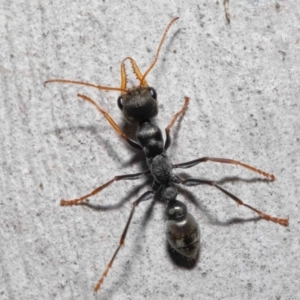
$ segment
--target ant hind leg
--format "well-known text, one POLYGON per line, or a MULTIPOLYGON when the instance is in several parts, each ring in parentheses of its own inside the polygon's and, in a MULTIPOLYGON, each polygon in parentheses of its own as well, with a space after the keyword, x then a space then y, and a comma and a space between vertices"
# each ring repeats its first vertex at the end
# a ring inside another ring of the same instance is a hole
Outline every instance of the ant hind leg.
POLYGON ((244 202, 236 196, 231 193, 215 183, 214 181, 207 180, 203 180, 191 178, 189 178, 185 180, 181 180, 180 184, 182 184, 186 186, 195 186, 203 184, 214 186, 233 200, 239 205, 245 206, 256 213, 262 218, 268 221, 270 221, 279 224, 283 226, 287 226, 290 224, 289 223, 288 219, 275 217, 269 215, 264 213, 253 207, 244 202))
POLYGON ((94 289, 96 293, 100 288, 104 280, 113 264, 114 261, 121 247, 124 246, 125 240, 130 223, 134 213, 136 207, 140 202, 148 200, 153 197, 154 192, 152 191, 147 191, 142 195, 141 195, 137 200, 133 202, 133 206, 130 214, 122 234, 120 239, 119 244, 106 268, 101 277, 97 283, 94 289))

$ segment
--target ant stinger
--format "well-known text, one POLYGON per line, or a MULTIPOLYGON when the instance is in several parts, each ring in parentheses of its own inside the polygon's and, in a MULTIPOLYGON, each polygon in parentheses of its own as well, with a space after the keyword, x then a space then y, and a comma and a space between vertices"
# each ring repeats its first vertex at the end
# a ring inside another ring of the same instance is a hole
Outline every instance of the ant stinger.
POLYGON ((117 104, 127 122, 139 124, 136 135, 136 141, 131 139, 120 129, 111 116, 94 101, 86 95, 78 94, 78 97, 91 103, 106 119, 114 129, 131 147, 143 151, 149 168, 143 172, 116 176, 104 184, 98 187, 91 192, 79 198, 71 200, 61 200, 61 206, 68 206, 77 205, 106 188, 116 181, 125 180, 135 180, 145 176, 152 176, 153 180, 152 188, 141 195, 137 200, 133 202, 133 206, 120 239, 119 244, 101 277, 94 288, 95 293, 99 290, 120 249, 124 244, 128 229, 136 207, 142 202, 152 199, 154 195, 160 193, 162 201, 166 204, 165 214, 166 218, 166 234, 168 242, 172 248, 184 257, 191 260, 195 260, 199 251, 200 239, 199 228, 195 218, 187 211, 187 206, 177 199, 177 190, 176 185, 180 184, 185 186, 210 185, 216 188, 240 205, 244 206, 253 211, 261 218, 288 227, 288 219, 270 216, 251 206, 220 186, 214 181, 191 178, 184 179, 173 173, 173 169, 181 168, 186 169, 204 162, 214 162, 241 166, 266 177, 271 180, 275 180, 275 176, 252 166, 235 160, 222 158, 204 157, 178 164, 172 164, 166 153, 171 143, 170 130, 178 118, 184 115, 188 107, 190 98, 186 97, 183 107, 174 115, 169 124, 165 129, 166 138, 165 142, 160 128, 152 123, 151 119, 158 114, 157 94, 155 89, 147 84, 146 78, 156 63, 163 43, 171 26, 178 18, 174 18, 169 24, 165 30, 160 42, 153 61, 145 73, 141 73, 133 58, 127 56, 121 63, 121 88, 103 86, 77 81, 61 79, 52 79, 44 83, 51 83, 55 82, 76 84, 94 87, 101 90, 121 91, 117 104), (125 60, 130 62, 139 82, 137 87, 127 88, 127 77, 125 71, 125 60))

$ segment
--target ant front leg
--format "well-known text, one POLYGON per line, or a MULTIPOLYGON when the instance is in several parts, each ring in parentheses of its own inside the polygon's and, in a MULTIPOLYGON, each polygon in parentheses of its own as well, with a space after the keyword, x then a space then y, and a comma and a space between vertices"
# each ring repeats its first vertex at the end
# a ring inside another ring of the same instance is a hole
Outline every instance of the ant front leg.
POLYGON ((260 174, 272 180, 272 181, 275 180, 275 176, 272 174, 266 172, 257 168, 235 160, 229 159, 219 158, 207 157, 204 157, 197 159, 187 162, 173 165, 173 168, 184 168, 182 169, 190 168, 200 163, 210 161, 215 162, 228 164, 239 165, 250 170, 260 174))
POLYGON ((179 116, 184 114, 188 107, 189 101, 189 97, 185 97, 185 101, 183 106, 180 111, 175 114, 172 119, 168 126, 167 126, 165 130, 166 134, 166 140, 164 148, 165 152, 167 150, 171 143, 170 130, 171 128, 174 124, 179 116))
POLYGON ((226 190, 218 185, 213 181, 196 179, 192 178, 189 178, 185 180, 181 180, 180 184, 187 186, 195 186, 203 184, 210 185, 215 187, 235 201, 238 205, 241 205, 246 207, 255 212, 262 218, 268 221, 271 221, 275 223, 279 224, 283 226, 288 226, 289 222, 288 219, 275 217, 269 215, 264 213, 253 207, 245 203, 240 199, 236 196, 226 190))
POLYGON ((116 176, 111 180, 102 185, 95 189, 90 193, 83 196, 77 199, 69 200, 61 200, 60 205, 63 206, 68 206, 77 205, 79 204, 88 198, 94 195, 95 195, 104 189, 112 184, 113 182, 123 180, 135 180, 140 178, 146 175, 148 175, 150 174, 150 170, 149 170, 139 173, 123 175, 116 176))
POLYGON ((115 122, 109 114, 104 110, 93 100, 89 97, 85 95, 79 94, 77 94, 77 96, 89 102, 95 106, 98 110, 107 120, 117 133, 132 147, 139 150, 142 150, 141 146, 135 141, 129 138, 120 128, 115 122))
POLYGON ((125 227, 121 236, 119 243, 119 245, 115 251, 109 263, 106 268, 101 277, 97 283, 94 289, 96 293, 100 288, 104 280, 104 279, 107 275, 110 268, 111 268, 114 261, 120 249, 124 244, 128 229, 136 207, 140 202, 148 200, 153 197, 154 192, 152 191, 147 191, 134 202, 133 201, 133 206, 130 214, 125 227))

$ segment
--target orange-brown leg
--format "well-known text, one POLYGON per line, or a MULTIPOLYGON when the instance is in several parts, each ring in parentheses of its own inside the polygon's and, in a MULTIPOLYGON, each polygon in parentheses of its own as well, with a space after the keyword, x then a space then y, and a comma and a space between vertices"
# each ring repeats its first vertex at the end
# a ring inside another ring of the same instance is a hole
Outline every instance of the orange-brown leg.
POLYGON ((106 268, 101 277, 97 283, 94 289, 96 293, 100 288, 104 280, 113 264, 114 261, 121 247, 124 246, 125 240, 130 223, 135 210, 135 208, 140 202, 145 201, 151 199, 154 193, 153 191, 147 191, 134 202, 133 201, 133 206, 130 214, 125 227, 121 236, 119 243, 119 245, 115 251, 109 263, 106 268))
POLYGON ((109 114, 105 111, 93 100, 89 97, 85 95, 79 94, 77 94, 77 96, 89 102, 95 106, 98 110, 107 120, 110 124, 121 137, 121 138, 125 139, 128 144, 132 147, 140 150, 142 149, 140 145, 136 142, 128 137, 120 128, 115 122, 109 114))
POLYGON ((234 160, 230 159, 218 158, 208 157, 205 157, 197 159, 187 162, 178 164, 174 164, 173 167, 174 168, 183 168, 183 169, 192 167, 200 163, 209 161, 222 163, 229 164, 238 165, 251 170, 252 171, 256 172, 272 180, 275 180, 275 176, 272 174, 266 172, 257 168, 246 164, 239 161, 234 160))
POLYGON ((123 180, 135 180, 140 178, 146 175, 150 175, 150 171, 148 170, 140 173, 122 175, 116 176, 112 179, 104 184, 95 189, 90 193, 83 196, 79 198, 71 200, 61 200, 60 205, 63 206, 68 206, 77 205, 79 204, 88 198, 95 195, 100 192, 104 189, 112 184, 113 182, 123 180))
POLYGON ((166 134, 166 140, 165 144, 164 149, 167 150, 171 143, 170 130, 171 128, 174 124, 179 116, 184 114, 188 106, 189 102, 189 97, 185 97, 185 101, 183 106, 180 111, 175 114, 172 119, 168 126, 167 126, 165 130, 166 134))
POLYGON ((287 226, 290 224, 289 223, 288 219, 284 218, 280 218, 271 216, 262 212, 255 208, 245 203, 240 199, 223 188, 218 185, 213 181, 196 179, 192 178, 187 178, 189 179, 183 180, 178 183, 182 184, 186 186, 194 186, 204 184, 210 185, 215 187, 221 191, 232 199, 239 205, 245 206, 246 207, 255 212, 262 218, 268 221, 270 221, 279 224, 283 226, 287 226))

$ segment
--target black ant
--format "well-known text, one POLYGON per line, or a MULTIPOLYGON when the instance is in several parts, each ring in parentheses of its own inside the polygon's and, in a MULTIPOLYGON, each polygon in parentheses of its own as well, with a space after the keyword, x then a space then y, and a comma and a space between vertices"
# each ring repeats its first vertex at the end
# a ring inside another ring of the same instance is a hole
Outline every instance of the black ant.
POLYGON ((209 157, 204 157, 178 164, 172 164, 167 156, 166 152, 171 143, 170 130, 178 118, 184 114, 188 106, 189 98, 185 97, 184 106, 173 117, 170 123, 165 129, 166 138, 165 143, 160 128, 151 122, 151 118, 155 117, 158 113, 157 96, 155 89, 149 86, 146 81, 147 76, 157 61, 160 50, 169 28, 179 18, 174 18, 165 29, 153 62, 144 74, 141 73, 134 59, 127 57, 121 62, 121 87, 119 88, 96 85, 83 82, 61 79, 54 79, 46 81, 45 83, 55 82, 68 83, 90 86, 102 90, 110 90, 122 92, 117 102, 127 122, 132 123, 138 123, 136 137, 137 141, 130 139, 119 127, 108 113, 104 110, 92 99, 79 93, 79 97, 93 104, 106 119, 114 129, 131 147, 143 151, 150 169, 139 173, 116 176, 90 193, 74 200, 61 200, 60 205, 65 206, 78 205, 88 198, 98 193, 116 181, 125 180, 135 180, 148 175, 153 177, 152 189, 144 193, 135 201, 119 242, 118 246, 100 279, 94 289, 95 293, 99 290, 120 249, 124 244, 128 229, 136 207, 140 202, 152 199, 154 195, 160 192, 162 201, 166 203, 165 213, 166 217, 166 233, 168 242, 172 248, 184 257, 191 260, 196 259, 199 249, 200 242, 198 225, 194 217, 187 211, 187 207, 183 202, 176 200, 177 194, 176 185, 194 186, 203 184, 213 186, 225 194, 239 205, 243 205, 256 213, 262 218, 284 226, 288 226, 288 219, 273 217, 245 203, 240 199, 211 180, 202 180, 193 178, 183 179, 173 173, 172 169, 181 168, 189 168, 201 163, 209 161, 213 162, 238 165, 265 176, 271 180, 275 180, 275 176, 251 166, 235 160, 209 157), (139 82, 138 86, 127 89, 127 76, 125 70, 125 60, 130 61, 139 82))

